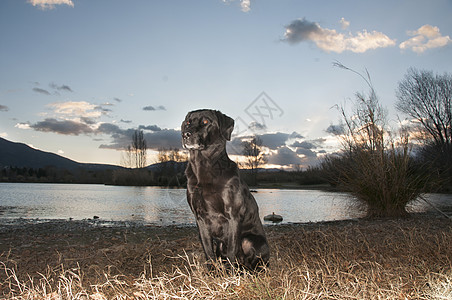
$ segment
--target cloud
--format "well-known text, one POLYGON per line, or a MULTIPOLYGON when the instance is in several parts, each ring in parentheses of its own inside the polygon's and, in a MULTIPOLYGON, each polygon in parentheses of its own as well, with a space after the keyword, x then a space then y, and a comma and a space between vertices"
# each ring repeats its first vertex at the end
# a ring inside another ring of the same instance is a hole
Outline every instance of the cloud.
POLYGON ((295 165, 303 163, 296 153, 287 147, 280 147, 275 154, 270 155, 268 159, 268 163, 270 164, 281 165, 295 165))
POLYGON ((0 105, 0 111, 6 112, 10 109, 8 107, 4 105, 0 105))
POLYGON ((18 123, 13 127, 26 130, 31 128, 29 123, 18 123))
POLYGON ((297 155, 301 155, 301 161, 304 166, 314 165, 318 164, 318 155, 326 153, 325 149, 318 149, 323 147, 326 140, 325 138, 318 138, 313 140, 306 140, 302 142, 297 141, 293 143, 290 147, 294 147, 296 148, 295 152, 297 155))
POLYGON ((143 107, 143 110, 148 111, 164 110, 165 110, 167 109, 163 106, 161 105, 156 107, 152 106, 147 106, 143 107))
POLYGON ((147 126, 141 125, 137 128, 140 130, 157 131, 161 131, 162 129, 156 125, 149 125, 147 126))
MULTIPOLYGON (((372 49, 383 48, 395 45, 395 40, 391 39, 383 33, 375 31, 369 32, 365 30, 358 32, 354 35, 351 33, 346 34, 340 33, 333 29, 323 28, 317 23, 309 21, 304 18, 295 20, 285 27, 286 29, 283 41, 293 45, 303 42, 313 42, 319 48, 327 52, 332 52, 341 53, 345 51, 350 51, 356 53, 363 53, 372 49)), ((343 25, 348 21, 342 21, 343 25)))
POLYGON ((344 19, 346 18, 340 18, 342 19, 338 22, 341 24, 341 28, 344 30, 348 28, 350 26, 350 22, 346 20, 344 19))
POLYGON ((44 89, 38 88, 34 87, 36 88, 33 88, 33 90, 34 92, 46 95, 50 95, 52 94, 48 91, 44 89))
POLYGON ((331 124, 325 131, 328 133, 332 134, 338 136, 336 135, 341 135, 345 133, 345 130, 343 125, 335 125, 331 124))
POLYGON ((131 120, 127 120, 121 119, 120 122, 123 123, 129 124, 133 122, 131 120))
POLYGON ((241 3, 241 10, 244 12, 249 12, 251 8, 250 6, 251 6, 250 0, 242 0, 241 3))
POLYGON ((50 107, 53 110, 54 116, 47 118, 43 121, 31 125, 27 128, 32 128, 38 131, 47 132, 52 132, 65 135, 96 134, 98 133, 99 122, 98 120, 101 116, 109 113, 111 109, 106 108, 83 101, 78 102, 74 101, 69 101, 67 102, 63 102, 51 103, 46 106, 50 107))
POLYGON ((54 132, 59 134, 68 135, 76 135, 93 133, 93 129, 89 126, 87 124, 70 120, 59 120, 52 118, 48 118, 43 121, 38 122, 29 126, 35 130, 45 132, 54 132))
POLYGON ((309 158, 313 158, 317 157, 317 153, 309 149, 303 148, 298 148, 296 151, 297 154, 305 155, 304 156, 309 158))
POLYGON ((442 36, 438 27, 426 24, 421 27, 417 30, 413 31, 408 31, 407 34, 413 37, 401 43, 398 47, 402 50, 409 49, 416 53, 420 54, 424 52, 429 49, 437 48, 446 46, 452 42, 451 38, 448 36, 442 36))
MULTIPOLYGON (((181 148, 181 133, 179 130, 167 129, 162 129, 158 131, 148 132, 144 132, 144 137, 146 141, 148 149, 157 150, 162 147, 165 148, 181 148)), ((112 138, 111 144, 104 144, 100 145, 100 148, 107 149, 123 150, 131 143, 132 137, 136 129, 122 129, 114 124, 105 123, 98 127, 98 133, 110 134, 112 138)))
POLYGON ((227 153, 233 155, 243 155, 244 148, 243 147, 243 142, 242 138, 235 138, 226 144, 227 153))
POLYGON ((73 90, 67 85, 58 85, 54 83, 50 83, 49 86, 53 89, 60 91, 73 92, 73 90))
MULTIPOLYGON (((34 124, 24 123, 17 123, 16 127, 22 129, 32 129, 43 132, 51 132, 66 135, 109 135, 112 143, 100 145, 101 148, 122 150, 131 143, 132 138, 135 128, 122 129, 117 124, 109 123, 100 123, 98 120, 102 115, 111 111, 110 109, 83 101, 78 102, 72 101, 64 102, 52 103, 48 105, 53 111, 56 117, 50 117, 34 124)), ((144 134, 149 149, 156 149, 163 147, 181 148, 181 135, 180 131, 171 129, 163 129, 155 125, 140 125, 138 129, 147 131, 144 134)), ((131 123, 131 121, 121 119, 120 123, 131 123)), ((164 110, 164 106, 158 106, 157 110, 164 110)), ((106 106, 112 106, 108 103, 105 103, 106 106)))
POLYGON ((97 123, 97 121, 95 119, 87 117, 80 117, 80 121, 83 123, 87 124, 88 125, 93 125, 97 123))
MULTIPOLYGON (((56 95, 60 95, 59 91, 72 92, 74 91, 69 87, 70 86, 64 84, 62 85, 58 85, 54 83, 50 83, 49 86, 53 91, 53 94, 56 95)), ((46 95, 52 95, 52 93, 48 90, 42 88, 36 87, 32 89, 35 92, 46 95)), ((38 82, 34 82, 35 85, 39 86, 41 84, 38 82)))
MULTIPOLYGON (((244 12, 249 12, 251 9, 251 0, 242 0, 240 1, 241 11, 244 12)), ((235 0, 223 0, 224 3, 229 3, 235 0)))
MULTIPOLYGON (((277 132, 275 133, 269 133, 257 135, 255 136, 262 140, 262 146, 270 149, 275 150, 280 147, 285 146, 287 141, 292 139, 296 139, 303 138, 300 134, 296 132, 288 133, 277 132)), ((230 144, 231 151, 232 149, 235 154, 240 154, 243 149, 241 145, 242 142, 250 139, 250 136, 241 136, 232 140, 230 144)))
POLYGON ((299 139, 304 138, 302 135, 294 131, 295 132, 293 132, 289 135, 289 139, 299 139))
POLYGON ((181 137, 181 131, 172 129, 162 129, 162 130, 144 134, 148 147, 155 150, 159 149, 160 147, 167 148, 182 148, 181 137))
POLYGON ((118 134, 122 135, 126 133, 126 130, 121 129, 118 125, 110 123, 103 123, 99 125, 98 130, 97 128, 98 133, 111 134, 118 134))
POLYGON ((98 110, 99 111, 103 114, 109 114, 107 113, 112 112, 112 109, 102 107, 106 104, 102 104, 102 105, 95 106, 94 109, 94 110, 98 110))
POLYGON ((262 145, 269 148, 273 150, 277 149, 278 147, 285 146, 286 142, 289 138, 290 134, 278 132, 277 133, 273 133, 258 135, 258 136, 262 141, 262 145))
POLYGON ((85 101, 76 102, 74 101, 69 101, 65 102, 52 103, 47 106, 51 107, 55 113, 61 115, 65 117, 71 117, 98 118, 104 113, 111 111, 103 108, 97 105, 91 104, 85 101))
POLYGON ((307 149, 315 149, 318 147, 314 143, 306 141, 300 142, 297 141, 290 146, 292 147, 307 149))
POLYGON ((116 98, 113 99, 117 102, 122 102, 122 99, 114 97, 116 98))
POLYGON ((248 126, 249 129, 254 132, 258 131, 262 131, 267 129, 266 125, 265 124, 261 124, 261 123, 253 121, 254 122, 251 122, 248 126))
MULTIPOLYGON (((295 165, 312 166, 319 163, 318 156, 327 152, 323 149, 327 140, 326 138, 316 138, 316 139, 300 141, 300 140, 305 138, 297 132, 288 133, 278 132, 276 133, 272 133, 257 135, 262 141, 263 150, 267 153, 270 152, 267 156, 269 165, 277 165, 286 166, 295 165)), ((249 140, 251 136, 241 136, 233 139, 227 145, 227 154, 242 156, 243 154, 243 141, 249 140)))
MULTIPOLYGON (((160 147, 169 148, 181 148, 181 133, 179 130, 167 129, 162 129, 155 125, 145 126, 140 124, 139 128, 149 130, 150 128, 155 129, 151 132, 145 132, 144 137, 147 143, 148 149, 158 150, 160 147)), ((108 144, 102 144, 99 148, 108 149, 122 150, 131 144, 133 133, 134 135, 135 130, 134 128, 122 129, 115 124, 107 123, 102 123, 95 132, 98 134, 107 134, 111 135, 112 141, 108 144)))
POLYGON ((33 4, 31 5, 36 6, 39 8, 43 10, 49 10, 54 9, 56 5, 63 5, 63 4, 67 5, 71 7, 74 7, 72 0, 28 0, 28 3, 33 4))

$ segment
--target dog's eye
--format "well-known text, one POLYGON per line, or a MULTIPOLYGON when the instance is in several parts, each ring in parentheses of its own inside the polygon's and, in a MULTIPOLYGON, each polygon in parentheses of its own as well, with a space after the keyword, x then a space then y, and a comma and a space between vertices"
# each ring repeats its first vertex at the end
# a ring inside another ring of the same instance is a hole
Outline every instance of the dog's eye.
POLYGON ((205 125, 206 125, 210 122, 206 119, 204 119, 202 123, 205 125))
POLYGON ((191 122, 190 121, 186 121, 186 125, 190 125, 191 122))

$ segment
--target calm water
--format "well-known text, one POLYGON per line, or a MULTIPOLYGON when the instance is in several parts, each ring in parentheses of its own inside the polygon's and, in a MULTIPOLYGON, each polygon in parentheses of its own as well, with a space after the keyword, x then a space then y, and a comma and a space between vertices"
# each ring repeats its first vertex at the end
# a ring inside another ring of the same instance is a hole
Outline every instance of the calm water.
MULTIPOLYGON (((172 224, 194 224, 194 218, 186 201, 185 189, 170 189, 155 187, 130 187, 95 185, 45 184, 10 183, 0 183, 0 222, 8 222, 17 218, 34 219, 67 219, 72 218, 76 220, 88 219, 97 216, 106 221, 137 221, 148 223, 165 225, 172 224)), ((261 218, 266 215, 274 212, 283 216, 285 222, 311 222, 339 220, 361 217, 363 213, 353 207, 353 202, 349 195, 342 193, 336 193, 313 190, 273 190, 263 189, 253 194, 259 206, 261 218)), ((449 210, 452 206, 452 195, 440 195, 436 194, 427 196, 435 205, 449 210)), ((432 209, 424 202, 419 202, 409 207, 410 211, 426 211, 432 209)))

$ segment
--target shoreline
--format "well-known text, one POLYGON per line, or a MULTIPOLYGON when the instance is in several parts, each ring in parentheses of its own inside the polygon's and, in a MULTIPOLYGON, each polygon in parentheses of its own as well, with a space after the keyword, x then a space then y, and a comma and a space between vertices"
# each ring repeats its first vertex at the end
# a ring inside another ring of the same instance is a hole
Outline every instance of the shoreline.
MULTIPOLYGON (((109 228, 126 228, 141 227, 170 228, 174 227, 187 228, 191 227, 196 228, 196 223, 163 223, 159 224, 138 220, 108 220, 97 217, 93 218, 80 219, 66 218, 56 218, 52 219, 40 218, 25 218, 21 217, 17 218, 4 218, 0 217, 0 232, 3 227, 10 227, 31 226, 41 224, 48 224, 52 225, 61 224, 71 224, 75 226, 86 226, 96 228, 100 228, 104 227, 109 228)), ((295 222, 288 222, 284 221, 280 222, 274 222, 261 220, 264 227, 291 226, 302 226, 321 225, 362 222, 367 221, 387 221, 403 219, 422 218, 428 218, 447 219, 443 214, 433 210, 432 211, 422 212, 408 212, 408 215, 404 217, 394 218, 390 217, 386 218, 366 218, 368 217, 331 220, 319 221, 295 222)))

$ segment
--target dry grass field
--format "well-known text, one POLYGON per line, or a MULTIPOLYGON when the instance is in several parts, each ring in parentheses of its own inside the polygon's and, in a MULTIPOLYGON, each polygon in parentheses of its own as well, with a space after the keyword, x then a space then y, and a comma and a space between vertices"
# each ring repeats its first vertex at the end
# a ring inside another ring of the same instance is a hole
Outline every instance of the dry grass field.
POLYGON ((221 266, 209 271, 206 267, 195 227, 160 227, 135 224, 112 224, 104 227, 93 221, 55 221, 31 224, 4 225, 0 227, 0 298, 13 299, 452 299, 452 224, 450 220, 430 215, 416 215, 402 219, 357 220, 312 224, 300 224, 267 226, 266 230, 272 251, 270 265, 263 273, 256 274, 234 270, 226 270, 221 266))

